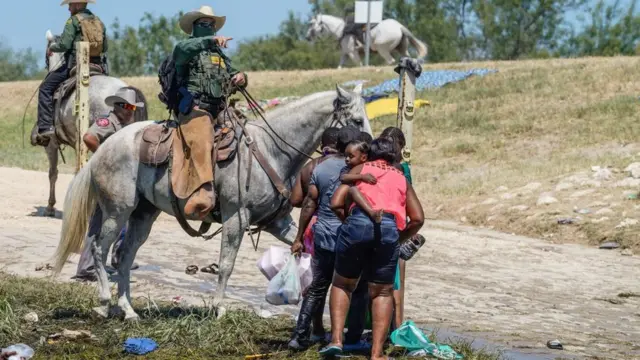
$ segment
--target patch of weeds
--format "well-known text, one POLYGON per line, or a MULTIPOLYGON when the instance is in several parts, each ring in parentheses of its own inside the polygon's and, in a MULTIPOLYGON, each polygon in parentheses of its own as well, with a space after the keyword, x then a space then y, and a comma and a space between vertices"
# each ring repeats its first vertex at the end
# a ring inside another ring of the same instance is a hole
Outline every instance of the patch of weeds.
POLYGON ((451 157, 463 154, 465 155, 472 154, 476 153, 478 149, 476 144, 465 142, 457 142, 457 143, 444 146, 442 150, 445 156, 451 157))
MULTIPOLYGON (((127 358, 123 351, 123 342, 130 337, 149 337, 158 343, 158 348, 143 358, 164 360, 183 359, 242 359, 247 355, 272 353, 274 359, 320 359, 318 352, 319 347, 315 346, 303 352, 291 352, 286 348, 295 322, 288 316, 278 316, 266 319, 247 311, 230 311, 220 318, 216 318, 215 309, 208 307, 178 307, 170 303, 154 301, 150 299, 137 299, 133 301, 134 308, 140 316, 139 321, 134 323, 126 322, 119 318, 98 319, 91 316, 91 308, 97 301, 95 290, 92 286, 75 283, 58 283, 42 279, 23 278, 0 272, 0 342, 3 346, 18 343, 25 343, 35 350, 35 359, 104 359, 127 358), (42 342, 52 334, 61 333, 64 329, 90 331, 94 339, 62 339, 42 342), (27 322, 22 317, 29 312, 37 312, 39 319, 36 325, 27 322)), ((474 350, 469 345, 455 343, 453 347, 463 353, 466 359, 493 360, 499 358, 490 353, 474 350)), ((353 359, 366 359, 360 355, 353 359)))

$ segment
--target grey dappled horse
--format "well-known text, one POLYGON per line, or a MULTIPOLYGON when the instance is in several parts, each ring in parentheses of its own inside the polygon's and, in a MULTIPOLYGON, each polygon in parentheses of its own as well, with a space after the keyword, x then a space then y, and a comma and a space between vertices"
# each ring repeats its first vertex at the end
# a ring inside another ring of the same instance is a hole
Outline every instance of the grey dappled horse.
MULTIPOLYGON (((75 149, 75 139, 77 138, 76 119, 73 113, 76 93, 74 90, 63 100, 60 107, 62 115, 56 123, 56 136, 52 136, 45 149, 49 162, 49 172, 50 190, 48 204, 44 216, 54 216, 56 200, 55 193, 55 186, 58 174, 58 157, 61 146, 66 145, 75 149)), ((115 93, 119 88, 128 86, 124 81, 114 77, 99 75, 90 77, 89 93, 90 107, 90 126, 97 117, 108 114, 111 109, 105 104, 104 100, 115 93)), ((147 120, 147 106, 145 97, 140 90, 134 88, 136 92, 137 101, 145 103, 145 107, 137 110, 135 114, 135 121, 147 120)), ((64 61, 62 53, 53 53, 47 60, 47 71, 51 72, 63 65, 64 61)), ((36 146, 35 139, 37 131, 37 123, 31 130, 31 144, 36 146)), ((57 38, 47 30, 46 37, 49 44, 57 38)))
MULTIPOLYGON (((169 190, 169 179, 167 167, 147 166, 139 162, 139 150, 143 129, 153 122, 148 121, 130 125, 115 134, 106 141, 73 180, 66 195, 60 243, 56 252, 55 272, 59 273, 71 252, 79 252, 84 242, 87 225, 96 204, 102 208, 102 227, 99 233, 89 233, 98 279, 100 306, 93 310, 106 318, 109 313, 110 294, 108 280, 104 265, 109 248, 127 221, 128 225, 118 269, 118 307, 125 312, 125 319, 138 319, 130 303, 130 267, 140 246, 145 242, 160 211, 173 215, 169 190)), ((337 86, 337 90, 313 94, 269 112, 266 117, 272 127, 273 132, 260 120, 249 121, 246 127, 261 152, 290 189, 307 158, 291 147, 310 155, 319 145, 323 131, 330 126, 353 125, 371 134, 371 129, 365 110, 365 103, 361 95, 362 87, 358 86, 352 93, 337 86), (286 144, 275 136, 274 132, 291 145, 286 144)), ((213 303, 219 305, 224 298, 228 281, 233 269, 237 254, 247 226, 273 216, 283 204, 282 197, 256 159, 252 159, 251 178, 247 169, 251 153, 243 139, 236 155, 230 162, 216 165, 215 187, 220 205, 222 232, 218 285, 213 303)), ((265 230, 283 242, 292 243, 298 230, 289 209, 271 222, 265 230)), ((185 206, 182 200, 179 206, 185 206)), ((208 221, 215 221, 212 216, 208 221)))

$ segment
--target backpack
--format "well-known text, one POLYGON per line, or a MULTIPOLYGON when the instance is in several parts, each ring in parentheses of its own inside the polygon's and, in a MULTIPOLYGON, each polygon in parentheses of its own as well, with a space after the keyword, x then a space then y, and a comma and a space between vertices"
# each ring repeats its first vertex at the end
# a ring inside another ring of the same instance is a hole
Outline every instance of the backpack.
POLYGON ((178 96, 179 92, 178 93, 179 86, 177 70, 172 55, 169 55, 161 64, 158 72, 159 82, 161 87, 161 91, 158 95, 159 100, 166 105, 168 110, 175 112, 178 106, 179 100, 178 96))
POLYGON ((81 29, 83 41, 89 42, 90 50, 90 57, 98 57, 103 53, 105 37, 104 36, 104 26, 100 19, 96 16, 89 15, 82 13, 76 15, 81 29))

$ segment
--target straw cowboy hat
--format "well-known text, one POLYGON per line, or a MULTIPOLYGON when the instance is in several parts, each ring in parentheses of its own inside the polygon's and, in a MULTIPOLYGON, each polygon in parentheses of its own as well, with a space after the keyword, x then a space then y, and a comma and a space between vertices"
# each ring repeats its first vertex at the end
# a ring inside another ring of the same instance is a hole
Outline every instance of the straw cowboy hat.
POLYGON ((95 0, 63 0, 61 4, 61 6, 73 3, 95 3, 95 0))
POLYGON ((105 102, 108 106, 113 107, 117 103, 126 103, 132 105, 134 105, 139 108, 144 108, 144 103, 136 102, 136 93, 134 90, 126 88, 120 88, 115 94, 106 98, 105 102))
POLYGON ((186 13, 180 19, 179 24, 181 29, 187 34, 191 34, 193 30, 193 25, 196 20, 204 18, 211 19, 215 20, 215 31, 217 31, 224 26, 226 20, 226 16, 215 16, 213 9, 209 6, 202 6, 199 10, 186 13))

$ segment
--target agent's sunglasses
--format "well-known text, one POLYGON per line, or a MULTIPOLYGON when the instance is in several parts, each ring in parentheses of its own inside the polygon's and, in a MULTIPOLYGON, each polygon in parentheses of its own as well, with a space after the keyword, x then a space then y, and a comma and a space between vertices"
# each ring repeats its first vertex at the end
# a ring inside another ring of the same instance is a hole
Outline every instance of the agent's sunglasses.
POLYGON ((212 27, 216 24, 215 23, 214 21, 199 21, 195 23, 197 24, 196 25, 202 28, 214 28, 212 27))
POLYGON ((135 111, 137 108, 137 106, 135 105, 124 103, 116 103, 115 105, 126 110, 135 111))

